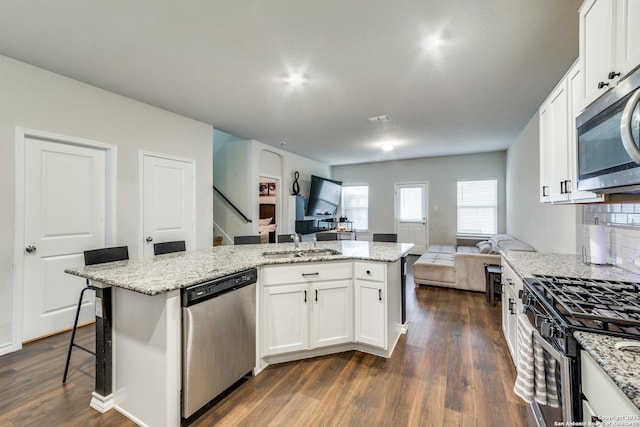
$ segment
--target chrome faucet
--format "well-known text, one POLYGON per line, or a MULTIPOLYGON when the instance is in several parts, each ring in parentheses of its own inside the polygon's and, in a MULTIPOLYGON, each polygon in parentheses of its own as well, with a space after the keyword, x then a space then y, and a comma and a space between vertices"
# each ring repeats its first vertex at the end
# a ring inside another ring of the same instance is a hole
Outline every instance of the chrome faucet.
POLYGON ((294 243, 295 249, 298 249, 299 247, 300 238, 298 234, 296 233, 297 234, 292 234, 291 237, 294 243))

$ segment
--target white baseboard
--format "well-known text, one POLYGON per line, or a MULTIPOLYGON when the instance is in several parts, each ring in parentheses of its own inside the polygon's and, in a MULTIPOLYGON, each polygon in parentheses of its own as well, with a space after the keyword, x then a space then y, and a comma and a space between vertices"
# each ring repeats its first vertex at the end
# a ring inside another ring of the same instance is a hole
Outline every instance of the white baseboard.
POLYGON ((101 413, 104 413, 113 408, 114 402, 113 393, 105 397, 94 392, 92 394, 92 398, 90 402, 90 407, 91 407, 101 413))

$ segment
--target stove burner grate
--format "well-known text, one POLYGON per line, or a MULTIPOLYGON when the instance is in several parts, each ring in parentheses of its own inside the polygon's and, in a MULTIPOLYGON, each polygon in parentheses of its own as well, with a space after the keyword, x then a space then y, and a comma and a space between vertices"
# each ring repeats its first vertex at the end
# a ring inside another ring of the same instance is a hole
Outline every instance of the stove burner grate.
POLYGON ((609 329, 610 324, 617 328, 638 331, 635 327, 640 327, 640 283, 606 280, 594 280, 559 276, 535 275, 536 281, 540 286, 545 296, 565 317, 595 321, 591 323, 602 329, 609 329))

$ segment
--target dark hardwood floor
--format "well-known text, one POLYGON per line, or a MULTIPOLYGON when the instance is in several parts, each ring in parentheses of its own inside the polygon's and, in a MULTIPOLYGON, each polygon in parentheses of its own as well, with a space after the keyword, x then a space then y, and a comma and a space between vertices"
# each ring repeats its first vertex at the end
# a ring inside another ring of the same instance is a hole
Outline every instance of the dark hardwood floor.
MULTIPOLYGON (((484 294, 423 286, 415 288, 410 275, 407 284, 408 333, 402 336, 391 358, 385 359, 355 351, 270 366, 258 376, 250 379, 193 422, 192 426, 228 425, 237 426, 479 426, 525 426, 525 405, 512 391, 515 373, 501 330, 500 304, 490 307, 484 300, 484 294)), ((134 424, 114 410, 101 414, 89 407, 94 381, 94 358, 82 351, 74 350, 67 384, 62 386, 61 381, 69 335, 65 333, 25 345, 22 351, 0 357, 0 426, 128 426, 134 424)), ((80 342, 87 344, 94 340, 93 326, 79 329, 80 342)))

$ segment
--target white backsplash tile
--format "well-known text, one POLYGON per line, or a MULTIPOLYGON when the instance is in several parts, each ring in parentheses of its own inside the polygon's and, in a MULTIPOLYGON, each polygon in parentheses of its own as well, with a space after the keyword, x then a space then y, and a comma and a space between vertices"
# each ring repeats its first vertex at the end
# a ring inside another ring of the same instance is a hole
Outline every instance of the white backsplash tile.
POLYGON ((595 204, 583 206, 584 243, 588 254, 590 241, 589 226, 595 224, 597 218, 599 224, 605 225, 605 245, 608 249, 607 262, 613 264, 633 273, 640 274, 640 268, 635 266, 634 259, 640 255, 640 203, 625 203, 621 204, 595 204))

